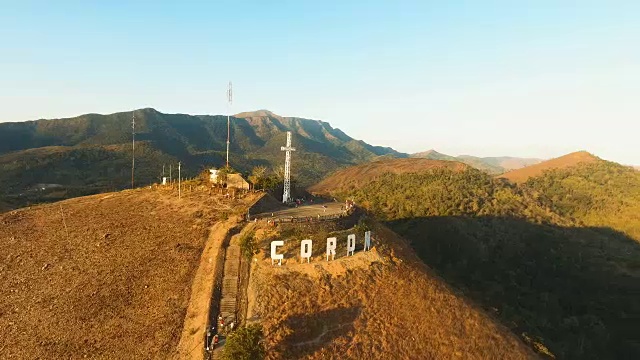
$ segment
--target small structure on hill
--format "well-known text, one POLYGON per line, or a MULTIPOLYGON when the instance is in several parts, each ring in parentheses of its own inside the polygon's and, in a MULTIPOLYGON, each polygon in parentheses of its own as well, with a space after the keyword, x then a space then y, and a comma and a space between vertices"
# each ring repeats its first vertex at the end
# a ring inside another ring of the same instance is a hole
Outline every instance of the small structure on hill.
POLYGON ((217 182, 218 175, 218 171, 220 170, 212 168, 211 170, 210 168, 210 182, 215 183, 217 182))
POLYGON ((33 190, 42 191, 59 188, 63 188, 63 185, 59 184, 54 184, 38 183, 40 184, 36 184, 33 190))
POLYGON ((250 189, 250 186, 248 182, 239 174, 235 173, 236 174, 228 174, 227 177, 227 187, 230 188, 235 188, 239 189, 248 190, 250 189))
MULTIPOLYGON (((240 174, 236 173, 231 173, 226 175, 226 181, 225 183, 227 188, 233 188, 246 190, 250 190, 250 185, 240 174)), ((210 169, 210 182, 215 183, 220 183, 218 178, 220 174, 220 169, 210 169)))

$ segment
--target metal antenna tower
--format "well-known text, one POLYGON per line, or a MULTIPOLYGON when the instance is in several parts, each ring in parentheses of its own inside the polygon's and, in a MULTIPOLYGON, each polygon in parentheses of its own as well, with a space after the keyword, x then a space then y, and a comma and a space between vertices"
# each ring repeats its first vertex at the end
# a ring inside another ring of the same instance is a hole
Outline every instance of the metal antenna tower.
POLYGON ((229 158, 230 136, 230 116, 232 101, 232 82, 230 81, 228 85, 227 95, 228 99, 228 122, 227 127, 228 133, 226 147, 226 163, 227 169, 229 166, 229 158))
POLYGON ((132 115, 132 158, 131 179, 131 187, 133 190, 134 186, 134 179, 135 159, 135 110, 132 115))
POLYGON ((290 194, 290 186, 291 188, 290 179, 291 152, 296 150, 291 145, 291 132, 288 130, 287 135, 286 146, 281 147, 281 151, 285 151, 285 159, 284 180, 283 203, 288 203, 291 197, 290 194))

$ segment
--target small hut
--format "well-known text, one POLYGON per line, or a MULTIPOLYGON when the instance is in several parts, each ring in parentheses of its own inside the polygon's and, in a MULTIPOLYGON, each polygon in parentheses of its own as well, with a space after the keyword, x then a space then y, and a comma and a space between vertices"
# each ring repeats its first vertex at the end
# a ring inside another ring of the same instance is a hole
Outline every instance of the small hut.
POLYGON ((228 174, 227 177, 227 188, 234 188, 247 190, 251 189, 249 183, 239 174, 235 173, 233 174, 228 174))
POLYGON ((220 170, 212 168, 211 170, 210 168, 210 180, 212 183, 216 183, 217 182, 218 172, 220 170))
MULTIPOLYGON (((250 189, 250 185, 240 174, 236 173, 230 173, 232 174, 227 174, 226 185, 227 188, 232 188, 248 190, 250 189)), ((210 180, 213 184, 218 182, 219 170, 213 168, 209 170, 210 172, 210 180)))

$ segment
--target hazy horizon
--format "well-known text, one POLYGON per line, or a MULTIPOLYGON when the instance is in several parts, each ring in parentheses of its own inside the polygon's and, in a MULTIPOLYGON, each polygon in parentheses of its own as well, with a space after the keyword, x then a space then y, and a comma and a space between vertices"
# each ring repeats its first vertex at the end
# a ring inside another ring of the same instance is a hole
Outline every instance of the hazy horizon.
POLYGON ((370 2, 365 6, 335 2, 273 6, 259 2, 231 4, 109 2, 104 4, 64 1, 53 3, 27 1, 4 6, 0 21, 3 45, 0 49, 0 122, 72 117, 87 113, 111 113, 151 107, 165 113, 210 114, 215 115, 267 109, 279 115, 323 120, 359 140, 409 153, 433 149, 449 155, 500 156, 551 158, 581 149, 622 164, 640 165, 638 142, 640 107, 640 24, 637 20, 640 3, 629 1, 596 1, 578 4, 542 0, 525 5, 502 1, 471 4, 460 2, 370 2), (229 80, 234 82, 234 105, 227 109, 225 91, 229 80))

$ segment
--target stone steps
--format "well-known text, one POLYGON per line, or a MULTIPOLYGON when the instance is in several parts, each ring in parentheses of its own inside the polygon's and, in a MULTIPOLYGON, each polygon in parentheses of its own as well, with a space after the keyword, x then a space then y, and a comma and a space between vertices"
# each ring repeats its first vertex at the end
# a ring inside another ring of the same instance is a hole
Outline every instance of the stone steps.
POLYGON ((225 320, 228 323, 236 320, 237 306, 238 283, 241 257, 241 251, 239 246, 235 245, 230 245, 226 250, 223 271, 223 277, 221 293, 220 314, 225 320))
POLYGON ((223 296, 227 296, 227 295, 235 297, 237 293, 238 287, 238 278, 236 277, 226 277, 223 279, 222 288, 222 292, 223 296))

